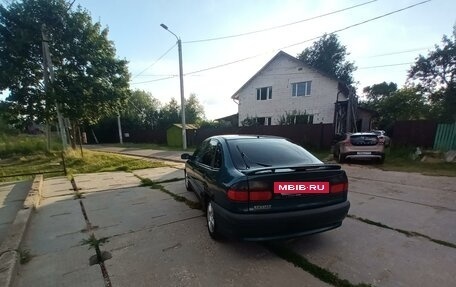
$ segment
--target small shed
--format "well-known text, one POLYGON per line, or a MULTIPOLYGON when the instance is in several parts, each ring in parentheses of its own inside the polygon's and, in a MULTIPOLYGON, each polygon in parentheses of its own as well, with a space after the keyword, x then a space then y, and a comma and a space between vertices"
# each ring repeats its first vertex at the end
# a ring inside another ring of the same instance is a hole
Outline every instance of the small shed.
MULTIPOLYGON (((180 124, 174 124, 168 128, 167 131, 167 142, 168 146, 173 147, 182 147, 183 144, 182 139, 182 125, 180 124)), ((186 124, 185 127, 186 127, 187 135, 187 140, 189 135, 188 131, 194 131, 198 129, 197 125, 191 124, 186 124)))

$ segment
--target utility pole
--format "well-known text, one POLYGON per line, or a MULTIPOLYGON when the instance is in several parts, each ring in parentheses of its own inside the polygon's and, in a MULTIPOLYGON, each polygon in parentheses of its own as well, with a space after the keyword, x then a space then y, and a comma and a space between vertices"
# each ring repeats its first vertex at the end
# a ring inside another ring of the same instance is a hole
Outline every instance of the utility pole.
POLYGON ((183 150, 187 150, 186 126, 185 111, 185 101, 184 92, 183 73, 182 52, 182 46, 180 37, 179 37, 171 31, 169 29, 165 24, 160 24, 161 27, 169 32, 176 37, 178 46, 179 60, 179 65, 180 85, 181 107, 182 130, 182 134, 183 150))
MULTIPOLYGON (((49 47, 49 39, 46 28, 45 24, 42 24, 41 28, 42 36, 43 63, 44 71, 44 81, 46 92, 48 92, 51 88, 49 84, 54 82, 55 78, 52 61, 50 56, 49 47)), ((63 150, 66 150, 67 146, 67 140, 66 131, 62 115, 60 112, 60 104, 56 101, 56 110, 58 122, 62 143, 63 150)), ((50 102, 47 102, 46 105, 49 106, 50 102)))
POLYGON ((120 144, 123 144, 122 130, 121 125, 120 116, 120 112, 118 112, 118 118, 117 116, 118 126, 118 131, 120 144))
POLYGON ((186 128, 185 107, 185 103, 183 77, 183 72, 182 53, 182 49, 181 40, 179 37, 177 43, 178 43, 179 63, 180 86, 181 103, 181 107, 182 127, 182 132, 183 150, 186 150, 187 148, 186 128))

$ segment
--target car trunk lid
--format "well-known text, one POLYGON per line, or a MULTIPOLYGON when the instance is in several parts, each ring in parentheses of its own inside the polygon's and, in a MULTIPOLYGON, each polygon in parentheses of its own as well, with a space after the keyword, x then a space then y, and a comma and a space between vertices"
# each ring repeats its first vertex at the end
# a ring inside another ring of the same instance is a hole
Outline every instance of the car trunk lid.
POLYGON ((290 211, 297 210, 310 209, 333 204, 345 201, 347 197, 348 182, 345 172, 337 165, 329 165, 321 164, 319 165, 293 166, 289 167, 261 168, 243 172, 248 176, 249 206, 249 212, 253 213, 290 211))

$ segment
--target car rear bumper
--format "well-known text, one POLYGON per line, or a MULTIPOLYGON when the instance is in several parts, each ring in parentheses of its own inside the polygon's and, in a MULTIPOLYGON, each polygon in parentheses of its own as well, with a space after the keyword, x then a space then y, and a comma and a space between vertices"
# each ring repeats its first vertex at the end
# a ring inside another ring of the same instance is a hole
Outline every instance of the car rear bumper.
POLYGON ((225 236, 250 241, 259 241, 281 239, 291 238, 306 235, 322 232, 339 227, 346 216, 350 206, 349 200, 338 204, 306 210, 277 213, 267 214, 269 213, 259 214, 239 214, 230 212, 216 204, 214 206, 218 231, 225 236))
POLYGON ((383 152, 370 152, 370 154, 363 154, 363 152, 349 152, 342 154, 348 159, 380 159, 385 156, 383 152))

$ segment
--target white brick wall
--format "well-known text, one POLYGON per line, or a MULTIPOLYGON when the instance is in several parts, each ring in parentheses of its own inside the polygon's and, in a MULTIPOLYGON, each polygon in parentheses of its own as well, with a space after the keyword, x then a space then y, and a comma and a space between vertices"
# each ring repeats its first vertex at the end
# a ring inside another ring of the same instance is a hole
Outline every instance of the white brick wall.
POLYGON ((291 112, 295 110, 299 112, 314 115, 313 123, 332 123, 334 119, 334 104, 336 100, 338 89, 338 82, 310 69, 284 55, 278 57, 268 65, 242 89, 238 92, 239 98, 239 124, 247 117, 271 117, 273 126, 277 124, 280 117, 287 112, 291 112), (311 88, 311 96, 306 96, 292 97, 292 83, 301 82, 312 81, 311 88), (272 99, 264 100, 257 100, 256 88, 272 86, 272 99))

